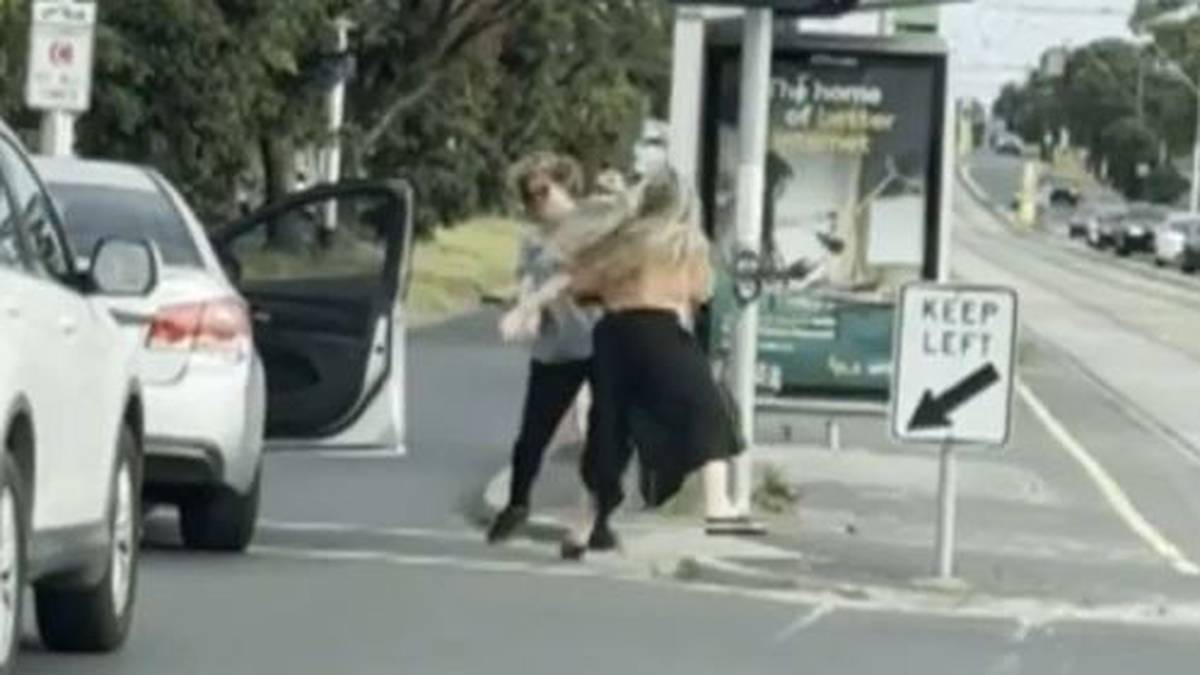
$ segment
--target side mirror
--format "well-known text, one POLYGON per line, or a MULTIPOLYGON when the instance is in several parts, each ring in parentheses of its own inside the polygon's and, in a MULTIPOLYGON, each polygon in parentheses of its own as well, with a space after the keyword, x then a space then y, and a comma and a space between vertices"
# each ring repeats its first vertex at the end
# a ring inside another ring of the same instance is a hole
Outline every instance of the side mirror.
POLYGON ((116 296, 145 296, 152 292, 157 285, 159 272, 158 261, 150 242, 118 239, 107 239, 101 241, 94 250, 88 274, 93 289, 100 294, 116 296))

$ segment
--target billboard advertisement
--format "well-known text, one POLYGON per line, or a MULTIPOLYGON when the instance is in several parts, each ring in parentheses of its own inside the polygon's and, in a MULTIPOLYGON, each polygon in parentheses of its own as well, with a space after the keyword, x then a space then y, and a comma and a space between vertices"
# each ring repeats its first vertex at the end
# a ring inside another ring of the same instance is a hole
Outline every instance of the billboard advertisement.
MULTIPOLYGON (((814 286, 800 289, 797 280, 767 284, 760 298, 759 383, 761 393, 776 396, 887 400, 890 385, 895 307, 902 286, 912 281, 937 278, 941 243, 943 144, 946 99, 944 53, 887 50, 860 39, 808 43, 800 36, 777 45, 770 92, 770 134, 762 250, 769 267, 784 270, 798 263, 824 263, 826 272, 814 286), (823 241, 840 240, 841 250, 833 254, 823 241)), ((736 216, 740 50, 719 44, 710 47, 704 183, 709 224, 719 249, 730 255, 736 216)), ((722 273, 710 314, 709 336, 715 349, 726 347, 737 309, 730 278, 722 273)))

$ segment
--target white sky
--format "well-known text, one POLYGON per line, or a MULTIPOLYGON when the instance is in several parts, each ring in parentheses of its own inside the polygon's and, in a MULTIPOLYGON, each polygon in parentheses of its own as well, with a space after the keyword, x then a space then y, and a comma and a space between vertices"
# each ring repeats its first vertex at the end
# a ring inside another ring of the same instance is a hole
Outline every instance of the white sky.
POLYGON ((942 32, 953 46, 952 83, 956 97, 977 97, 990 102, 1005 82, 1025 78, 1026 68, 1036 65, 1039 57, 1047 48, 1057 45, 1076 47, 1101 37, 1129 35, 1127 23, 1136 0, 974 0, 971 4, 943 7, 942 32))

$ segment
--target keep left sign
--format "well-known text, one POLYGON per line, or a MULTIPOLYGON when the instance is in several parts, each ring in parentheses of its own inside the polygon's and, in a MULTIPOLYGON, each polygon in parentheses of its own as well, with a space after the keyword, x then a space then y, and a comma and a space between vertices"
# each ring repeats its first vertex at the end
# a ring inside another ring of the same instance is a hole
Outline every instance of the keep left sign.
POLYGON ((1010 431, 1018 314, 1016 292, 1006 288, 963 285, 918 283, 903 288, 895 340, 891 421, 892 436, 903 442, 966 444, 1001 446, 1007 443, 1010 431))

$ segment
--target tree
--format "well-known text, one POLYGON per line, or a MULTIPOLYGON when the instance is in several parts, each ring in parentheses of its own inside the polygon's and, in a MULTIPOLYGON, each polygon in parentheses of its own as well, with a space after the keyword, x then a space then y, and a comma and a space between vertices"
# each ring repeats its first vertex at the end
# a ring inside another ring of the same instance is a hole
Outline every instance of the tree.
POLYGON ((271 0, 127 0, 106 4, 97 29, 93 109, 79 121, 79 142, 82 153, 154 165, 179 184, 208 222, 220 221, 234 214, 235 182, 260 163, 269 171, 272 162, 257 160, 258 139, 268 135, 283 145, 316 133, 320 110, 313 93, 305 89, 301 55, 315 43, 314 32, 325 25, 324 0, 294 0, 282 4, 271 0))
POLYGON ((409 112, 425 102, 439 87, 460 74, 458 67, 478 45, 519 17, 533 0, 401 0, 388 2, 353 0, 344 4, 345 14, 359 26, 353 51, 358 65, 357 74, 350 86, 349 96, 353 119, 349 132, 354 162, 360 165, 369 161, 383 139, 409 112))
POLYGON ((1172 11, 1178 10, 1188 5, 1193 0, 1137 0, 1130 22, 1131 27, 1136 33, 1145 28, 1150 21, 1172 11))
POLYGON ((669 8, 665 0, 621 0, 608 3, 562 2, 558 0, 530 0, 519 13, 461 52, 463 59, 445 65, 425 97, 395 119, 363 159, 365 169, 375 173, 396 172, 400 166, 411 176, 421 197, 420 223, 425 227, 453 221, 466 212, 497 209, 505 204, 504 166, 531 149, 557 149, 578 155, 592 171, 604 166, 627 166, 632 143, 646 114, 657 105, 664 109, 669 73, 669 8))
POLYGON ((1118 120, 1112 123, 1101 133, 1100 150, 1109 161, 1110 176, 1115 186, 1131 199, 1146 199, 1146 180, 1149 175, 1149 170, 1156 166, 1159 137, 1140 119, 1130 116, 1118 120))

